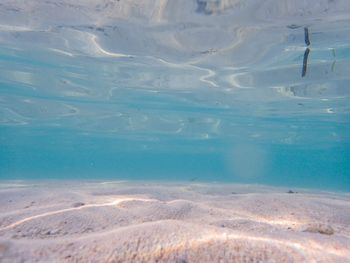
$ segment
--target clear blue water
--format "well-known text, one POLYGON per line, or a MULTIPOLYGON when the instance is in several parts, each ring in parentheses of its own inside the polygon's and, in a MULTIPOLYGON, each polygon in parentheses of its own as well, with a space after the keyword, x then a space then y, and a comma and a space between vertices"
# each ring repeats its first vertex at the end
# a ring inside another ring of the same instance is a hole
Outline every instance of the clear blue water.
POLYGON ((14 1, 4 1, 0 7, 0 180, 29 179, 158 180, 167 181, 251 183, 345 191, 350 191, 350 18, 346 1, 318 1, 318 5, 297 1, 278 1, 249 1, 244 4, 239 1, 192 1, 162 4, 143 1, 105 5, 104 1, 29 1, 25 4, 14 1), (306 73, 302 76, 306 48, 304 27, 308 27, 310 42, 306 73))

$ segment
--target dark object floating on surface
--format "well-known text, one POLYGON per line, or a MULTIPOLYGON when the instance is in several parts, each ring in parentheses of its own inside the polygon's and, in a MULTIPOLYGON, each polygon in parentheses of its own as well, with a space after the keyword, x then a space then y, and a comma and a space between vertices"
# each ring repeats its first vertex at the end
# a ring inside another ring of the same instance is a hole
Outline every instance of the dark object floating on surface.
POLYGON ((292 25, 287 25, 287 28, 292 29, 296 29, 302 27, 294 24, 290 24, 292 25))
POLYGON ((302 77, 305 77, 307 70, 308 57, 310 52, 310 49, 308 48, 307 47, 304 53, 303 62, 302 73, 302 77))
MULTIPOLYGON (((311 50, 307 47, 304 53, 303 62, 302 73, 302 77, 304 77, 306 75, 307 69, 308 58, 310 51, 311 50)), ((308 27, 304 27, 304 37, 305 43, 308 47, 310 45, 309 32, 308 27)))
POLYGON ((86 203, 80 202, 75 202, 77 203, 73 203, 72 206, 72 207, 76 207, 74 208, 79 207, 86 205, 84 204, 86 203))
POLYGON ((306 27, 304 27, 304 33, 305 43, 308 47, 310 45, 309 32, 308 28, 306 27))
POLYGON ((291 190, 290 190, 286 193, 292 194, 293 193, 297 193, 295 192, 291 190))
POLYGON ((207 10, 207 1, 205 0, 197 0, 197 7, 196 12, 199 13, 205 14, 208 15, 212 14, 212 11, 211 10, 207 10))

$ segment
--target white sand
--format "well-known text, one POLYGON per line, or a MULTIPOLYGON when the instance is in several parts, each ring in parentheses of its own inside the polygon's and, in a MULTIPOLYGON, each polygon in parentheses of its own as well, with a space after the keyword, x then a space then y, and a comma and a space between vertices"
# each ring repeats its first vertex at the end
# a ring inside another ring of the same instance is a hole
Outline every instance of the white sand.
POLYGON ((293 189, 294 193, 287 193, 289 189, 242 185, 196 184, 178 184, 110 182, 64 182, 9 182, 0 184, 0 262, 247 262, 350 262, 350 195, 293 189))

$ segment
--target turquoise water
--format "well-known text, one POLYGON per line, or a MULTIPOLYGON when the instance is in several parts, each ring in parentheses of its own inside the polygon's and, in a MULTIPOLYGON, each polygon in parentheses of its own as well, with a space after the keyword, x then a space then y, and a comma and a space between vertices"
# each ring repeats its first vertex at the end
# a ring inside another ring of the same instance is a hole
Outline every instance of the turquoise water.
POLYGON ((346 191, 350 190, 350 16, 346 1, 319 1, 318 5, 307 4, 302 1, 279 1, 279 5, 272 1, 249 1, 244 4, 239 1, 192 1, 164 4, 144 1, 127 3, 114 1, 76 1, 72 3, 68 1, 30 1, 26 4, 6 0, 0 7, 0 179, 26 179, 160 180, 167 181, 253 183, 283 186, 346 191), (304 27, 308 30, 311 44, 307 47, 304 27), (306 59, 306 47, 310 52, 306 59))

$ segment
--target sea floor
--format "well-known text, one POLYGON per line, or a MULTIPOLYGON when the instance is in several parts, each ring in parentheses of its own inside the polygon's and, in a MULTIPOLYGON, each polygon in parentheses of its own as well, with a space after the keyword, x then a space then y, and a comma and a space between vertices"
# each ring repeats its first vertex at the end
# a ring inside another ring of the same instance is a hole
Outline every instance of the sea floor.
POLYGON ((196 183, 127 182, 123 181, 100 182, 86 181, 3 181, 0 185, 0 262, 182 262, 350 262, 350 194, 326 192, 303 189, 292 189, 253 185, 196 183))

